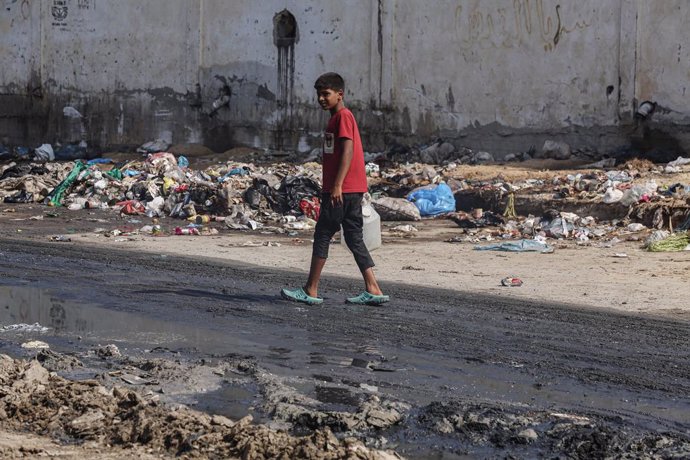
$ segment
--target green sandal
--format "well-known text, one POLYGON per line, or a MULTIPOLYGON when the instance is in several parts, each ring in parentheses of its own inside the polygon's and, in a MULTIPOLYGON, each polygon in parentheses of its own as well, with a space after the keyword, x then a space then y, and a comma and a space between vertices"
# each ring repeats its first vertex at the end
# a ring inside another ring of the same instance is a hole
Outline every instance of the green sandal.
POLYGON ((323 298, 311 297, 305 292, 303 288, 293 289, 285 289, 285 288, 281 290, 281 295, 284 299, 297 302, 304 303, 310 305, 317 305, 323 302, 323 298))
POLYGON ((384 303, 389 302, 390 298, 388 295, 374 295, 369 293, 365 291, 355 297, 347 298, 347 303, 362 305, 380 305, 384 303))

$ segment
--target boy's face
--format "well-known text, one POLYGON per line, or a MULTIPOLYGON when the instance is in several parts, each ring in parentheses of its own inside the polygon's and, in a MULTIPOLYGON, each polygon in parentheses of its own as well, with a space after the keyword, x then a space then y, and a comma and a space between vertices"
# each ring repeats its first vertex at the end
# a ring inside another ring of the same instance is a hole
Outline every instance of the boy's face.
POLYGON ((322 89, 317 91, 317 98, 319 103, 324 110, 331 110, 337 106, 341 102, 343 98, 343 90, 336 91, 332 89, 322 89))

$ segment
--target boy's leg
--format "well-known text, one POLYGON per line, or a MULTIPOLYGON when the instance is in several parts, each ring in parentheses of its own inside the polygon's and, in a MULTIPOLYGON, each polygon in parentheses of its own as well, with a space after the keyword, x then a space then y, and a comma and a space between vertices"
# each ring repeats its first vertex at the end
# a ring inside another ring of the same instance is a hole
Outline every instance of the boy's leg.
POLYGON ((381 295, 382 292, 378 284, 373 271, 374 263, 366 246, 363 239, 363 219, 361 206, 362 194, 344 194, 344 200, 343 205, 345 214, 342 222, 344 237, 348 247, 352 252, 356 262, 362 274, 365 284, 366 291, 374 295, 381 295))
POLYGON ((382 295, 383 293, 380 288, 375 277, 374 272, 372 267, 368 267, 362 274, 364 279, 366 291, 374 295, 382 295))
POLYGON ((339 230, 342 217, 343 207, 333 208, 331 202, 329 194, 323 194, 320 215, 315 228, 311 263, 307 283, 304 287, 305 292, 312 297, 317 297, 320 278, 322 271, 328 257, 330 242, 334 234, 339 230))
POLYGON ((327 259, 325 258, 314 255, 312 255, 309 274, 307 282, 304 288, 305 292, 309 295, 313 297, 318 297, 318 286, 323 268, 325 265, 327 259))

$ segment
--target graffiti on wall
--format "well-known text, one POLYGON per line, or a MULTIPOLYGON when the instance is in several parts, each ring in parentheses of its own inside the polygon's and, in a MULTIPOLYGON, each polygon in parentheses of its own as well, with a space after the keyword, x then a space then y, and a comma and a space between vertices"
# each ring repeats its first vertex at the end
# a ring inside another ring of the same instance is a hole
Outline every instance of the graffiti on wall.
POLYGON ((68 27, 67 19, 69 14, 69 4, 68 0, 53 0, 51 7, 52 22, 52 26, 60 29, 68 27))
POLYGON ((51 19, 51 24, 55 29, 66 32, 72 31, 74 27, 80 28, 84 26, 87 14, 94 10, 96 6, 96 0, 52 0, 50 9, 51 19))
POLYGON ((477 3, 472 9, 462 5, 457 6, 455 12, 455 31, 457 42, 465 49, 473 48, 477 46, 484 48, 492 47, 497 48, 514 48, 537 41, 547 51, 553 51, 567 34, 590 27, 593 21, 585 18, 572 18, 565 14, 561 5, 554 2, 539 0, 514 0, 509 7, 487 8, 485 3, 477 3))

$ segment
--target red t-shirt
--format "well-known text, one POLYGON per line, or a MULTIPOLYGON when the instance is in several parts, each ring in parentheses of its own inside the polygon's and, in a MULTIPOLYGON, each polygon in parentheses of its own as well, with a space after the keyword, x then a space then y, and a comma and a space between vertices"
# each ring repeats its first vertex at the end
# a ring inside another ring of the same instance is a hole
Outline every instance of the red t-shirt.
POLYGON ((338 171, 343 151, 343 143, 340 139, 351 139, 353 143, 353 156, 350 168, 345 177, 342 189, 343 193, 367 193, 367 184, 363 148, 357 124, 351 110, 343 108, 331 116, 324 134, 323 153, 323 192, 330 192, 334 184, 338 171))

